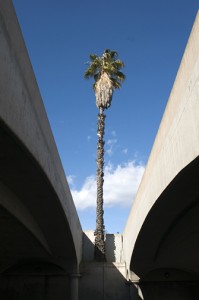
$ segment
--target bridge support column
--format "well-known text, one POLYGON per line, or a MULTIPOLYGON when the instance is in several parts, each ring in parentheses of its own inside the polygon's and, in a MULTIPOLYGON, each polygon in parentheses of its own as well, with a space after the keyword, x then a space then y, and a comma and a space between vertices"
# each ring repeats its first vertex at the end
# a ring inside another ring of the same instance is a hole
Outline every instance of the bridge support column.
POLYGON ((78 300, 79 283, 79 278, 81 277, 79 273, 72 273, 74 274, 70 274, 70 300, 78 300))

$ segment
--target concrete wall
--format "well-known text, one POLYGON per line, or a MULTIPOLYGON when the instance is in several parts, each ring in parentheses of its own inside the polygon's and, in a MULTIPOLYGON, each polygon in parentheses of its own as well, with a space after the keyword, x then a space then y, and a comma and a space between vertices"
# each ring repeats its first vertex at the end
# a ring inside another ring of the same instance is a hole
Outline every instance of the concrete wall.
POLYGON ((79 295, 80 300, 92 299, 94 298, 99 300, 104 299, 108 300, 115 299, 119 300, 126 299, 130 299, 130 286, 126 279, 126 272, 125 263, 123 259, 123 239, 121 234, 106 234, 106 262, 94 262, 94 231, 87 231, 84 233, 83 244, 83 260, 80 266, 80 272, 81 276, 79 284, 80 284, 79 295))
POLYGON ((79 284, 80 285, 79 294, 79 299, 82 300, 86 300, 86 299, 90 300, 94 299, 99 300, 104 299, 109 300, 114 299, 121 300, 126 299, 130 299, 130 287, 124 276, 121 274, 125 272, 125 268, 121 264, 101 263, 87 263, 81 263, 81 276, 79 284))
POLYGON ((67 277, 62 277, 50 275, 51 276, 39 276, 37 273, 37 276, 24 274, 26 275, 10 276, 4 277, 0 277, 0 296, 2 300, 21 300, 25 299, 32 300, 44 300, 42 299, 49 300, 70 300, 70 288, 69 281, 67 277))
POLYGON ((124 233, 124 253, 128 269, 129 267, 135 243, 146 217, 152 207, 158 198, 177 174, 199 155, 199 15, 198 13, 193 28, 184 53, 163 117, 148 161, 147 166, 131 210, 124 233))
POLYGON ((77 280, 82 250, 82 230, 54 140, 46 113, 37 84, 18 22, 11 0, 0 0, 0 141, 1 145, 0 154, 0 259, 0 299, 20 300, 25 299, 44 299, 48 300, 55 299, 77 299, 78 287, 77 280))
MULTIPOLYGON (((106 234, 105 242, 106 256, 106 261, 109 262, 124 263, 123 250, 123 236, 120 234, 106 234)), ((87 230, 89 231, 84 231, 83 238, 83 247, 82 260, 85 261, 94 261, 94 243, 95 239, 94 232, 93 230, 87 230)))
POLYGON ((199 295, 198 282, 150 282, 146 282, 140 284, 142 291, 143 299, 146 300, 160 300, 158 299, 165 300, 197 300, 199 299, 199 295))
POLYGON ((61 205, 63 213, 69 225, 75 247, 77 260, 80 261, 81 257, 81 240, 82 236, 81 227, 72 198, 61 163, 45 110, 25 45, 11 0, 0 0, 0 66, 0 121, 5 124, 18 140, 34 159, 44 173, 54 190, 59 200, 59 205, 61 205))

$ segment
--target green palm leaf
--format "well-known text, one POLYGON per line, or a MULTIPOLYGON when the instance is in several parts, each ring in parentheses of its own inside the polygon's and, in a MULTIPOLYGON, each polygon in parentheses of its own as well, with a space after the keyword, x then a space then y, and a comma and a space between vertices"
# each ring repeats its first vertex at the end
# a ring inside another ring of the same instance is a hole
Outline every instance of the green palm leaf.
POLYGON ((112 88, 115 89, 120 88, 121 84, 121 82, 125 80, 125 76, 120 70, 124 67, 124 63, 119 59, 118 58, 118 53, 115 51, 111 51, 110 49, 106 49, 101 57, 96 55, 97 54, 90 54, 90 60, 88 69, 85 71, 84 76, 87 80, 93 77, 95 81, 93 87, 95 91, 96 86, 96 82, 100 80, 100 79, 104 72, 108 75, 112 83, 112 88))

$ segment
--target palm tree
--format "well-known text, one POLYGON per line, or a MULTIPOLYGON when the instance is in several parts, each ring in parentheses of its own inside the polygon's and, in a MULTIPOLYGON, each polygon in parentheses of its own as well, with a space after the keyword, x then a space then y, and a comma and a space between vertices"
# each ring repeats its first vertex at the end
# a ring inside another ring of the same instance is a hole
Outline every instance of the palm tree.
POLYGON ((111 51, 108 49, 106 49, 101 57, 94 54, 90 54, 90 60, 88 69, 85 72, 84 76, 87 80, 92 77, 94 78, 94 82, 93 87, 95 93, 96 99, 96 104, 99 110, 98 119, 98 127, 97 134, 98 138, 97 151, 97 171, 96 175, 97 179, 97 197, 96 220, 95 241, 95 256, 96 260, 101 261, 105 261, 105 240, 104 236, 105 230, 103 214, 104 214, 103 205, 103 191, 104 175, 103 171, 104 163, 104 136, 105 118, 104 109, 108 109, 111 104, 113 92, 116 89, 120 88, 122 82, 125 78, 125 75, 119 70, 124 67, 124 63, 118 59, 118 55, 116 51, 111 51))

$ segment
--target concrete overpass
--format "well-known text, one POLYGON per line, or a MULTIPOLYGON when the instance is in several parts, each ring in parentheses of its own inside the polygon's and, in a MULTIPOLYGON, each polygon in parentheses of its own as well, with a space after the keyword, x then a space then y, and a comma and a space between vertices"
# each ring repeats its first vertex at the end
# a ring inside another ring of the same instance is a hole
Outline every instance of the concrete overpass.
MULTIPOLYGON (((0 170, 0 299, 18 299, 77 299, 79 270, 82 254, 82 231, 59 157, 39 91, 11 0, 0 0, 0 170)), ((198 299, 199 251, 199 183, 199 28, 199 14, 196 20, 179 69, 157 136, 123 236, 111 235, 107 238, 108 259, 106 264, 93 262, 93 244, 91 239, 84 235, 84 245, 85 251, 81 268, 82 276, 80 287, 81 299, 93 298, 100 299, 138 299, 138 295, 129 293, 131 282, 136 283, 141 288, 144 299, 198 299)))
POLYGON ((152 150, 147 165, 146 170, 139 188, 124 232, 124 249, 129 279, 136 282, 136 274, 140 279, 140 285, 145 299, 199 299, 198 289, 199 267, 198 255, 199 251, 199 13, 198 13, 179 68, 152 150), (174 292, 173 283, 178 286, 174 292), (179 293, 184 294, 180 298, 179 293), (182 284, 185 280, 187 284, 182 284))
MULTIPOLYGON (((66 300, 71 289, 72 291, 71 298, 76 297, 68 284, 76 285, 75 280, 81 258, 82 238, 82 230, 61 163, 36 81, 11 0, 0 0, 0 246, 0 297, 8 299, 19 299, 22 291, 29 289, 28 299, 32 299, 31 294, 41 297, 40 291, 43 289, 46 299, 53 299, 46 294, 63 295, 66 300), (57 282, 57 277, 62 278, 57 282)), ((63 299, 60 295, 58 299, 63 299)))

